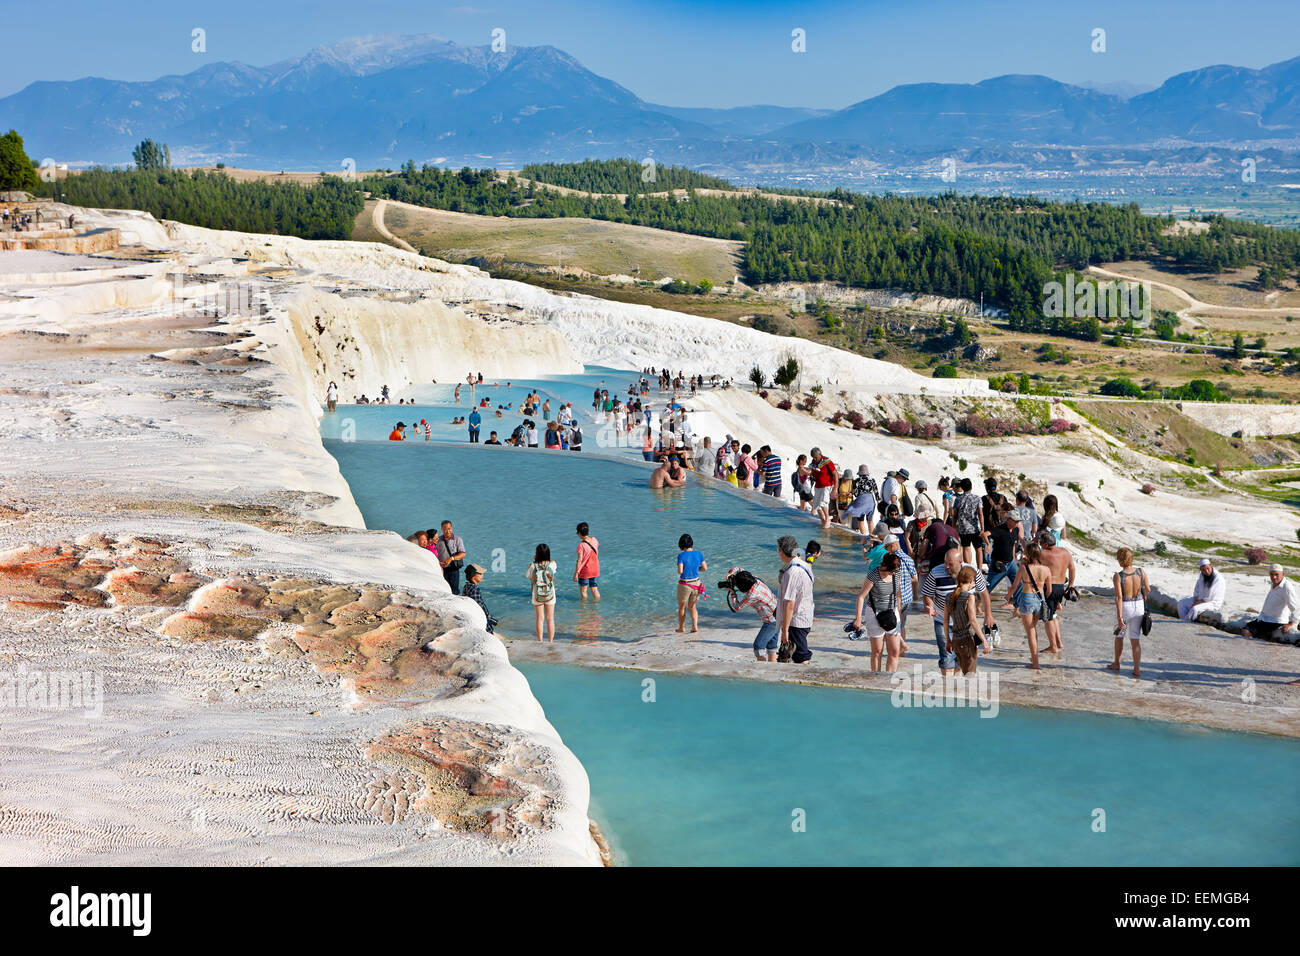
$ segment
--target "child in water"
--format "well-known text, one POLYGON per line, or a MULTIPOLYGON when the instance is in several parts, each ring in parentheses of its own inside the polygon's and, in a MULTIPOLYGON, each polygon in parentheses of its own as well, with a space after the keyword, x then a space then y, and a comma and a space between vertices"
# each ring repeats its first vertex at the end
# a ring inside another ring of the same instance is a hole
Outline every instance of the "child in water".
POLYGON ((820 543, 814 539, 809 541, 805 548, 805 561, 810 565, 814 564, 822 549, 820 543))

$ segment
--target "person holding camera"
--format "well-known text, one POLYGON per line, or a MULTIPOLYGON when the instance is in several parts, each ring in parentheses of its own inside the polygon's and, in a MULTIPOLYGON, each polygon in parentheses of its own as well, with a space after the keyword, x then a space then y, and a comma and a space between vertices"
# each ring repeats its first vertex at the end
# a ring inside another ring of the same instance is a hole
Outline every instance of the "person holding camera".
POLYGON ((775 595, 765 583, 739 566, 733 566, 728 572, 727 578, 718 583, 718 588, 728 591, 727 602, 732 611, 736 612, 745 607, 753 608, 759 617, 760 627, 754 639, 753 648, 757 662, 776 662, 778 658, 779 639, 780 635, 776 617, 777 600, 775 595))
POLYGON ((460 572, 466 553, 462 539, 454 533, 452 522, 444 519, 441 523, 441 533, 436 539, 435 554, 443 571, 444 578, 450 587, 452 594, 460 594, 460 572))

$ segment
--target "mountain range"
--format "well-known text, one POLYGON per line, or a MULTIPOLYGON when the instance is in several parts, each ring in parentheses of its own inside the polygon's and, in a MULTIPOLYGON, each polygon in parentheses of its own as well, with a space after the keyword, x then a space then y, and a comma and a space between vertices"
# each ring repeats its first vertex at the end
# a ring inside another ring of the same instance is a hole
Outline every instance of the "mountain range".
POLYGON ((340 170, 348 158, 359 168, 394 167, 405 161, 483 165, 644 155, 695 166, 716 165, 724 156, 742 156, 749 164, 814 155, 821 163, 884 155, 938 155, 944 151, 1035 147, 1130 148, 1257 144, 1300 150, 1300 57, 1259 69, 1221 65, 1178 74, 1154 89, 1130 97, 1035 75, 1006 75, 971 84, 925 83, 903 85, 840 110, 757 106, 722 109, 652 105, 553 46, 513 47, 503 53, 429 36, 383 35, 348 39, 266 67, 216 61, 188 73, 135 83, 91 77, 63 82, 36 82, 0 101, 0 129, 18 128, 32 157, 78 165, 127 163, 133 146, 146 137, 168 143, 177 164, 224 163, 250 167, 340 170))

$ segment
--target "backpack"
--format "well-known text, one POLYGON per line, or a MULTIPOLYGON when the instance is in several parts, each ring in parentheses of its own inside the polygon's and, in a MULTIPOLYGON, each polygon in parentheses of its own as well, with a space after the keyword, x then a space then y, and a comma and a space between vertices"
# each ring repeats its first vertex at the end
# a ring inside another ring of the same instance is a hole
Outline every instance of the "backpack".
POLYGON ((972 494, 966 493, 957 497, 954 503, 954 514, 956 529, 959 533, 973 534, 979 532, 980 501, 972 494))
POLYGON ((534 563, 534 596, 536 601, 540 603, 548 603, 555 595, 553 573, 543 564, 534 563))
POLYGON ((738 459, 735 470, 737 479, 744 482, 749 476, 749 472, 747 467, 742 459, 738 459))

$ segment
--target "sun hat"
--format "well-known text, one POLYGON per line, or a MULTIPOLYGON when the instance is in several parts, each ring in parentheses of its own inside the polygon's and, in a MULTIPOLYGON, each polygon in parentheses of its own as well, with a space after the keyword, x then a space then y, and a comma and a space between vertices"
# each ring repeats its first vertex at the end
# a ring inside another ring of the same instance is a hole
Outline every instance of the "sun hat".
POLYGON ((860 464, 858 470, 858 474, 862 476, 869 476, 869 469, 867 464, 860 464))
POLYGON ((472 563, 466 566, 467 575, 471 576, 476 574, 480 575, 485 573, 485 569, 481 566, 472 563))
POLYGON ((1275 563, 1270 565, 1269 569, 1269 573, 1285 573, 1283 566, 1275 563))
POLYGON ((1199 566, 1202 567, 1211 566, 1212 563, 1209 558, 1202 558, 1199 563, 1199 566))
POLYGON ((890 534, 883 539, 883 544, 887 545, 892 544, 896 544, 900 542, 896 535, 890 534))
POLYGON ((928 483, 923 479, 918 479, 915 483, 915 488, 919 491, 923 491, 928 489, 928 483))
POLYGON ((901 468, 896 471, 897 476, 905 480, 911 476, 907 468, 901 468))

